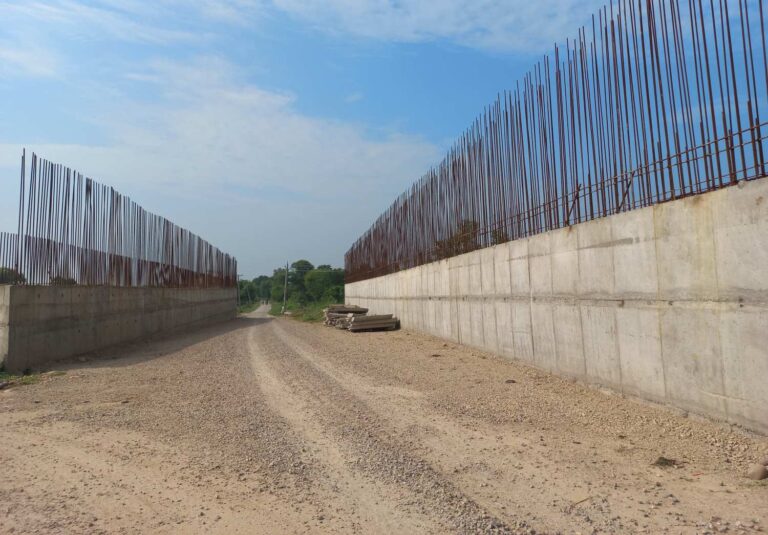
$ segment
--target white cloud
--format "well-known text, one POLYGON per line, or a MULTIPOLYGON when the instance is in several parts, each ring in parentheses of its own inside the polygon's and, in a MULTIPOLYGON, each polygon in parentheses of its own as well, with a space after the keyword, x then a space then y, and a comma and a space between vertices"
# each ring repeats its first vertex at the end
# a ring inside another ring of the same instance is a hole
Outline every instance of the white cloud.
POLYGON ((22 25, 31 33, 36 33, 43 38, 46 34, 40 34, 41 24, 45 24, 58 35, 90 41, 97 41, 106 39, 160 45, 176 43, 193 43, 210 38, 212 34, 208 27, 211 23, 250 24, 260 19, 264 9, 262 0, 98 0, 88 3, 75 0, 39 0, 27 2, 0 2, 0 18, 8 22, 6 28, 13 25, 22 25))
MULTIPOLYGON (((204 57, 185 64, 159 60, 137 74, 162 98, 155 105, 129 100, 115 101, 109 113, 92 119, 107 129, 109 142, 99 146, 49 144, 29 146, 45 158, 72 166, 99 180, 137 197, 138 201, 238 253, 246 267, 280 265, 287 251, 338 264, 345 249, 389 202, 442 155, 438 147, 419 138, 398 134, 375 138, 362 125, 305 115, 295 110, 295 96, 263 90, 239 79, 236 67, 217 57, 204 57), (236 241, 231 235, 234 224, 241 225, 236 241), (271 227, 280 220, 280 234, 271 227), (333 222, 334 213, 345 217, 333 222), (260 230, 258 221, 268 224, 260 230)), ((15 168, 20 146, 0 144, 0 167, 15 168)))
POLYGON ((540 52, 549 50, 554 42, 563 42, 567 36, 574 36, 578 27, 588 22, 590 15, 604 4, 604 0, 574 0, 567 2, 560 0, 439 0, 426 2, 422 0, 273 0, 277 7, 324 31, 387 41, 418 42, 442 39, 477 48, 505 51, 540 52))
POLYGON ((115 145, 143 152, 146 156, 126 165, 135 168, 136 176, 149 176, 175 186, 174 169, 184 169, 182 183, 204 183, 215 177, 232 184, 265 187, 275 187, 300 193, 327 197, 342 193, 344 188, 367 182, 375 176, 406 176, 414 179, 414 168, 422 170, 438 156, 431 144, 398 134, 375 140, 359 125, 303 115, 294 109, 295 97, 289 94, 267 91, 238 79, 238 71, 233 65, 219 58, 203 57, 189 63, 155 61, 143 75, 163 98, 155 105, 120 102, 119 121, 109 117, 102 118, 103 126, 112 125, 111 136, 115 145), (160 174, 158 165, 165 166, 160 174))
POLYGON ((11 78, 21 75, 35 77, 51 77, 57 73, 57 60, 54 53, 48 49, 31 44, 22 45, 17 41, 16 43, 0 42, 0 78, 11 78))

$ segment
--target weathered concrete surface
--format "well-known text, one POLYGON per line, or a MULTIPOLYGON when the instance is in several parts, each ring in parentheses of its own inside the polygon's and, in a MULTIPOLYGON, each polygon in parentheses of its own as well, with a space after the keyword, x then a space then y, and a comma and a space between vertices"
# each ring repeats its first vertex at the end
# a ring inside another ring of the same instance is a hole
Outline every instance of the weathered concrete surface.
POLYGON ((90 352, 118 344, 181 328, 187 328, 233 318, 236 313, 236 292, 234 288, 220 289, 114 288, 104 287, 0 286, 0 356, 7 370, 17 372, 53 361, 90 352))
POLYGON ((9 308, 10 286, 4 286, 0 285, 0 363, 3 363, 6 359, 8 352, 8 335, 9 313, 9 308))
POLYGON ((404 326, 495 352, 559 374, 742 425, 768 433, 768 388, 764 387, 768 371, 768 177, 707 194, 650 207, 511 242, 398 273, 345 286, 348 303, 367 306, 375 313, 397 313, 404 326))

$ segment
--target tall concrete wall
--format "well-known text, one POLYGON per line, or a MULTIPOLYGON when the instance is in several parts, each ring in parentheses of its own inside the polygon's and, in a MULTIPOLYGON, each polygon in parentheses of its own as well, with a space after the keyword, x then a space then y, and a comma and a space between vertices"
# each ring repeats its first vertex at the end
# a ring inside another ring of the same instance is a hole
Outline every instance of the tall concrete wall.
POLYGON ((37 367, 52 361, 90 352, 118 344, 143 338, 154 334, 202 325, 233 318, 236 314, 236 289, 195 289, 23 286, 0 286, 0 356, 7 370, 16 372, 37 367))
POLYGON ((375 313, 397 313, 405 327, 419 330, 526 362, 539 368, 745 426, 768 433, 768 183, 766 178, 706 194, 629 212, 489 248, 382 277, 346 285, 346 302, 368 307, 375 313))

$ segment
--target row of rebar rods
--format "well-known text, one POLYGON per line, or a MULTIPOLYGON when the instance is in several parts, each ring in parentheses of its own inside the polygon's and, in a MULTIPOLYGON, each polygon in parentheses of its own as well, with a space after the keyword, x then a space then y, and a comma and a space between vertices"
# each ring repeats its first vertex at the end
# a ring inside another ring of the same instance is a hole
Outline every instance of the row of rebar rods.
POLYGON ((345 256, 346 282, 367 279, 511 240, 640 207, 705 192, 766 175, 764 121, 760 114, 768 108, 768 63, 763 0, 619 0, 595 14, 589 27, 580 28, 577 38, 555 48, 553 57, 544 57, 513 89, 500 95, 450 149, 445 159, 402 194, 351 247, 345 256))
POLYGON ((58 164, 51 163, 32 154, 29 177, 26 173, 26 153, 22 158, 18 229, 17 234, 0 234, 0 276, 12 283, 77 285, 100 285, 122 287, 231 287, 237 284, 237 261, 197 236, 162 217, 151 213, 115 190, 58 164))

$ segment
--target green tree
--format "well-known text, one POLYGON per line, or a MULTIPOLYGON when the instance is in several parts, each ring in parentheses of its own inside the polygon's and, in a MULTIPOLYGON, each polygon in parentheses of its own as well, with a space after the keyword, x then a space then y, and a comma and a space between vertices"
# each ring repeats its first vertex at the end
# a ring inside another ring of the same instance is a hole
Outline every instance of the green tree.
POLYGON ((253 302, 257 300, 257 296, 256 287, 252 281, 244 280, 240 280, 238 284, 241 304, 248 304, 253 302))
POLYGON ((270 300, 273 302, 282 302, 283 298, 283 294, 285 273, 286 273, 285 268, 278 268, 273 271, 273 276, 271 277, 270 290, 270 300))
POLYGON ((0 268, 0 284, 21 284, 26 282, 25 276, 19 272, 11 268, 0 268))
POLYGON ((295 261, 291 264, 288 277, 288 291, 289 299, 295 303, 304 304, 308 301, 308 298, 304 281, 306 274, 313 270, 314 266, 308 261, 303 259, 295 261))
MULTIPOLYGON (((320 301, 325 299, 327 293, 331 288, 343 286, 344 276, 344 271, 341 269, 334 269, 329 266, 324 265, 317 269, 308 272, 305 276, 304 282, 307 295, 314 301, 320 301)), ((338 295, 338 292, 334 292, 330 295, 338 295)))
POLYGON ((271 296, 272 280, 270 276, 262 275, 252 280, 256 290, 257 295, 260 300, 270 300, 271 296))
MULTIPOLYGON (((322 307, 329 303, 338 303, 344 301, 344 269, 334 268, 328 264, 323 264, 315 268, 312 263, 307 260, 301 259, 290 264, 287 277, 288 281, 286 309, 305 317, 308 314, 315 319, 320 318, 322 307)), ((276 268, 271 276, 263 276, 252 279, 258 295, 266 295, 272 302, 272 313, 277 314, 282 309, 283 295, 286 273, 285 268, 276 268)))
POLYGON ((473 251, 478 248, 478 242, 479 224, 473 220, 463 220, 453 234, 444 240, 438 240, 435 245, 434 251, 437 259, 443 259, 473 251))
POLYGON ((329 288, 325 291, 322 297, 322 302, 333 303, 344 303, 344 285, 337 285, 329 288))

